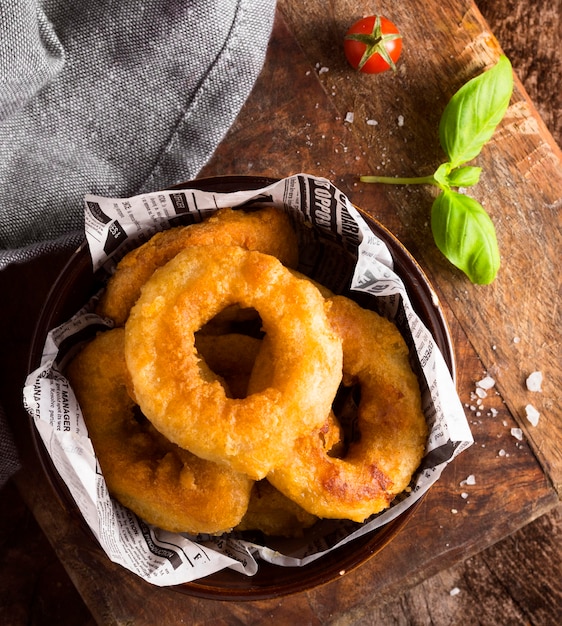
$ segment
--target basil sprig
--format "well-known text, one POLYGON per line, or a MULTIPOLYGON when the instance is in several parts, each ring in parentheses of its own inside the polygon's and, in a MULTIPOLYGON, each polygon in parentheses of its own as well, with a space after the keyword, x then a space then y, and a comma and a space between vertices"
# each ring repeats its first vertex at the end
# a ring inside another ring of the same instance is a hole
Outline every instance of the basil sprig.
POLYGON ((489 141, 508 108, 513 89, 513 73, 509 60, 503 54, 492 68, 467 82, 453 96, 443 112, 439 126, 439 139, 448 161, 441 164, 432 176, 409 178, 378 176, 361 176, 361 182, 396 184, 430 184, 439 187, 441 191, 434 201, 431 212, 431 227, 436 245, 449 261, 464 272, 474 284, 489 284, 495 279, 500 265, 500 256, 494 224, 482 206, 472 198, 451 188, 474 186, 479 180, 482 168, 464 165, 478 156, 485 144, 489 141))

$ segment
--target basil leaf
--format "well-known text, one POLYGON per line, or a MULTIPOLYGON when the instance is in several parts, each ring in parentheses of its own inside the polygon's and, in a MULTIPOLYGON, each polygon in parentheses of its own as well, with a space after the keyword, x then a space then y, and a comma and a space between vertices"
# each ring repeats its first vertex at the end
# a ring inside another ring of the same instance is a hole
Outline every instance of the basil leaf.
POLYGON ((458 187, 467 187, 472 186, 478 183, 482 169, 481 167, 465 166, 453 170, 449 173, 448 182, 451 186, 458 187))
POLYGON ((513 89, 513 75, 510 61, 503 54, 495 66, 464 84, 453 96, 447 105, 440 120, 439 131, 440 142, 453 168, 471 160, 479 154, 484 144, 488 141, 507 110, 513 89))
POLYGON ((472 186, 478 183, 482 169, 481 167, 465 166, 452 169, 451 164, 447 162, 440 165, 432 176, 435 182, 442 190, 448 190, 452 187, 465 187, 472 186))
POLYGON ((431 227, 436 245, 449 261, 464 272, 474 284, 489 284, 494 280, 500 265, 500 257, 494 225, 487 213, 479 203, 471 197, 452 191, 443 191, 434 201, 431 213, 431 227))
POLYGON ((449 189, 449 176, 451 169, 450 163, 442 163, 437 169, 433 175, 435 180, 442 189, 449 189))

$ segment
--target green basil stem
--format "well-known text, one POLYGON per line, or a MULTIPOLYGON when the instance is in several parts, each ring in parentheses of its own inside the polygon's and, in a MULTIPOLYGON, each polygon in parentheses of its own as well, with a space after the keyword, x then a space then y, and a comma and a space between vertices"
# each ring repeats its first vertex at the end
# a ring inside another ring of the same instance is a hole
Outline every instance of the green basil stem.
POLYGON ((393 184, 399 185, 420 184, 430 184, 439 186, 433 175, 422 177, 412 177, 408 178, 364 175, 360 177, 360 182, 370 183, 393 184))

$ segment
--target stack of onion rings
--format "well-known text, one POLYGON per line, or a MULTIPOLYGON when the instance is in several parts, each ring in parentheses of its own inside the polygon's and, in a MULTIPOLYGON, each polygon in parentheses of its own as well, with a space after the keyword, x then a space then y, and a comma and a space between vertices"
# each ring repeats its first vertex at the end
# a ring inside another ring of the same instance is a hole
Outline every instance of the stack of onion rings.
POLYGON ((150 523, 166 529, 197 534, 256 529, 268 534, 298 536, 319 518, 344 518, 360 522, 388 507, 393 498, 407 487, 423 455, 428 435, 417 380, 409 364, 407 346, 393 323, 295 272, 298 257, 296 236, 283 212, 271 209, 248 213, 226 209, 205 222, 160 233, 122 259, 96 310, 123 327, 99 335, 71 364, 68 375, 81 405, 92 441, 111 494, 150 523), (352 437, 335 400, 341 390, 359 389, 352 437))

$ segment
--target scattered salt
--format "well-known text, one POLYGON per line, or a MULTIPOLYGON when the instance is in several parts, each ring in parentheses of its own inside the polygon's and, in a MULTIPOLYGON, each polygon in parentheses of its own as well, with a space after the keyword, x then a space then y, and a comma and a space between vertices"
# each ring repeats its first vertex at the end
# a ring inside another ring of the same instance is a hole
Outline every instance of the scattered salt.
POLYGON ((521 429, 519 428, 511 428, 511 435, 515 438, 520 441, 523 439, 523 433, 521 429))
POLYGON ((541 371, 532 372, 527 378, 526 383, 527 389, 532 392, 541 392, 542 388, 543 376, 541 371))
POLYGON ((487 397, 487 390, 481 387, 477 387, 475 392, 478 397, 482 399, 487 397))
POLYGON ((460 482, 461 487, 462 486, 467 485, 474 485, 476 484, 476 480, 474 475, 469 475, 466 479, 460 482))
POLYGON ((354 113, 352 112, 347 112, 344 121, 349 123, 353 123, 354 121, 354 113))
POLYGON ((368 119, 366 122, 366 124, 370 126, 374 126, 378 125, 378 121, 377 121, 373 119, 368 119))
POLYGON ((449 591, 450 595, 451 596, 453 597, 459 595, 461 591, 458 587, 455 587, 449 591))
POLYGON ((397 119, 398 126, 401 127, 404 125, 404 117, 403 115, 399 115, 397 119))
POLYGON ((329 69, 328 67, 321 67, 319 70, 319 75, 326 73, 330 70, 329 69))
POLYGON ((504 449, 500 449, 498 453, 498 456, 503 457, 507 456, 506 455, 506 451, 504 449))
POLYGON ((513 339, 513 343, 518 344, 520 343, 520 338, 517 336, 516 335, 513 339))
POLYGON ((467 499, 469 494, 467 492, 463 492, 460 494, 463 499, 467 499))
POLYGON ((535 427, 537 426, 539 420, 540 414, 534 406, 528 403, 525 408, 526 416, 529 422, 535 427))

